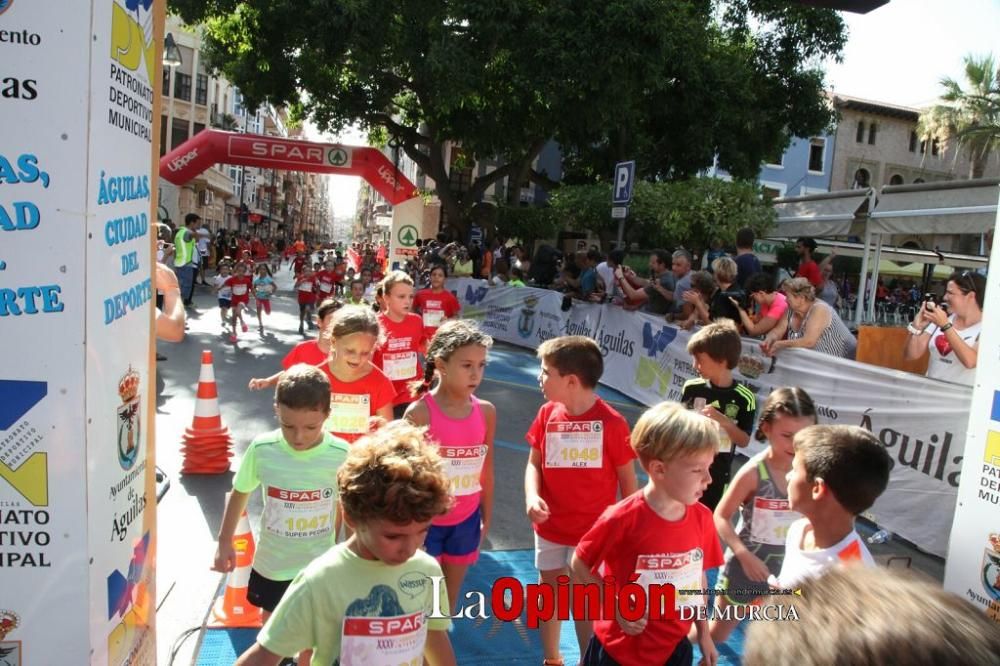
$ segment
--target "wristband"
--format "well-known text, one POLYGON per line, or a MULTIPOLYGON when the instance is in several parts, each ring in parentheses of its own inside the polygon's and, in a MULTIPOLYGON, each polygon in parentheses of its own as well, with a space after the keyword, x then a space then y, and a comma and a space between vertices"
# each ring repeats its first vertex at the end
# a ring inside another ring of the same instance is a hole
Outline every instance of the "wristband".
POLYGON ((924 329, 920 329, 915 327, 912 323, 907 324, 907 329, 910 334, 916 336, 922 335, 924 333, 924 329))
POLYGON ((949 322, 939 328, 941 332, 945 332, 954 327, 952 322, 949 322))

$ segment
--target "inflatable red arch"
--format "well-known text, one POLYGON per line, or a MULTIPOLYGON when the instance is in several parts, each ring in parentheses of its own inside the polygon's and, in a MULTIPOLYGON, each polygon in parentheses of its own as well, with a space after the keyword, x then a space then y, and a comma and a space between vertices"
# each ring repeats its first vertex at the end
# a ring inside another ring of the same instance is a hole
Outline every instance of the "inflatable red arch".
POLYGON ((309 142, 257 135, 205 129, 161 158, 159 171, 160 177, 178 186, 189 181, 216 163, 357 176, 365 178, 393 207, 417 196, 416 188, 385 155, 373 148, 309 142))

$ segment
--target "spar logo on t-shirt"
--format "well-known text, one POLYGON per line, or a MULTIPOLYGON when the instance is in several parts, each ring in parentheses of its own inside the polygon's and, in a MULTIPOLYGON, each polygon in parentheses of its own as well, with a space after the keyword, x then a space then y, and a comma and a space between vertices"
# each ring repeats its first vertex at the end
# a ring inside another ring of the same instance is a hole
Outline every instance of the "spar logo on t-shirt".
POLYGON ((479 445, 470 447, 444 446, 439 446, 439 455, 444 458, 473 458, 486 454, 488 449, 485 445, 479 445))
POLYGON ((333 496, 334 492, 332 488, 326 488, 311 490, 287 490, 272 486, 268 488, 268 496, 280 501, 289 502, 312 502, 329 499, 333 496))
POLYGON ((438 300, 428 300, 426 303, 426 309, 430 309, 437 310, 443 309, 442 301, 438 300))
POLYGON ((603 429, 603 424, 599 421, 587 421, 583 422, 563 422, 549 423, 548 432, 571 433, 601 433, 603 429))
POLYGON ((690 564, 702 561, 704 555, 701 548, 696 548, 685 553, 676 553, 652 555, 639 555, 637 562, 636 569, 655 570, 668 570, 681 568, 690 564))

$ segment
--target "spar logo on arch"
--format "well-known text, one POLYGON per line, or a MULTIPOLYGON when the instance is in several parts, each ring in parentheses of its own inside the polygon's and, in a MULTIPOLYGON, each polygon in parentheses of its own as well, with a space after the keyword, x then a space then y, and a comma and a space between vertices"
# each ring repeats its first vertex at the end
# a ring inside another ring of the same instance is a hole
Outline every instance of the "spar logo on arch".
POLYGON ((342 146, 335 146, 327 151, 326 159, 328 164, 335 167, 342 168, 350 168, 352 165, 352 151, 342 146))

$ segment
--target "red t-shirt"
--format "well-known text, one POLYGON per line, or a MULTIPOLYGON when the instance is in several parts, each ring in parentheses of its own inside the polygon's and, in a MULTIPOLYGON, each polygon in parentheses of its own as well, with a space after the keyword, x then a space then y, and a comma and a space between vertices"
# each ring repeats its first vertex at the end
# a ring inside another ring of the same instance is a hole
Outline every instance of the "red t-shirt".
POLYGON ((414 308, 420 312, 425 330, 425 337, 430 340, 444 319, 455 317, 461 310, 460 303, 452 293, 446 290, 435 292, 431 289, 422 289, 415 295, 413 304, 414 308))
POLYGON ((409 312, 402 322, 394 322, 384 313, 380 313, 377 318, 384 333, 385 343, 376 350, 372 361, 393 383, 396 393, 393 405, 409 403, 413 400, 407 383, 420 377, 422 369, 417 355, 424 343, 424 331, 421 317, 409 312))
POLYGON ((315 290, 316 280, 315 275, 308 277, 298 277, 296 283, 296 288, 299 304, 310 304, 315 303, 316 297, 315 290))
POLYGON ((317 295, 320 300, 333 296, 334 286, 337 281, 333 271, 323 270, 315 273, 317 295))
POLYGON ((605 509, 615 503, 619 486, 617 468, 634 460, 636 456, 629 443, 630 430, 627 421, 603 400, 598 397, 593 407, 582 415, 570 416, 562 403, 549 402, 542 406, 526 434, 529 444, 540 451, 542 460, 540 497, 548 504, 550 516, 544 523, 533 524, 534 530, 548 541, 574 547, 605 509))
POLYGON ((346 273, 345 263, 338 263, 333 273, 333 279, 336 284, 341 284, 344 280, 346 273))
POLYGON ((250 296, 250 290, 252 286, 252 277, 244 275, 243 277, 233 275, 225 280, 223 286, 232 288, 231 304, 241 303, 248 304, 250 296))
MULTIPOLYGON (((576 549, 575 554, 593 570, 604 564, 603 574, 614 576, 616 591, 636 572, 640 575, 639 584, 646 582, 671 583, 678 589, 702 589, 702 574, 708 569, 716 568, 723 563, 723 554, 710 510, 700 502, 688 507, 683 519, 673 522, 663 519, 647 503, 644 493, 640 491, 609 508, 583 537, 576 549)), ((648 622, 644 631, 636 636, 627 636, 614 618, 593 621, 594 633, 611 657, 622 666, 638 666, 665 663, 683 637, 689 632, 691 621, 661 619, 648 622)), ((690 603, 696 600, 684 595, 677 595, 677 601, 690 603)))
POLYGON ((370 372, 362 378, 352 382, 345 382, 336 378, 330 370, 327 362, 319 366, 331 382, 331 415, 326 424, 328 431, 352 444, 368 432, 368 418, 376 415, 378 409, 392 403, 396 393, 393 384, 378 367, 372 366, 370 372))
POLYGON ((295 364, 304 363, 311 366, 317 366, 327 360, 328 355, 321 351, 316 340, 308 340, 298 344, 286 355, 282 361, 282 367, 286 370, 295 364))
POLYGON ((819 289, 823 283, 819 267, 815 261, 810 259, 810 260, 800 264, 795 277, 802 277, 808 279, 811 284, 816 288, 819 289))
POLYGON ((300 256, 296 256, 293 260, 293 272, 296 277, 301 273, 308 260, 307 258, 300 256))

